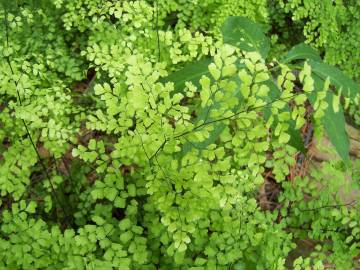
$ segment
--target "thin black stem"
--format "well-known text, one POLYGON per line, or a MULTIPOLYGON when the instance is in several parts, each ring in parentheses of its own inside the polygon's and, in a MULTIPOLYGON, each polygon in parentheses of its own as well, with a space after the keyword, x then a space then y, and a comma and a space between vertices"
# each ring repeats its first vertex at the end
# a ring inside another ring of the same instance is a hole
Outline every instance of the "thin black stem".
POLYGON ((158 56, 158 62, 160 62, 160 56, 161 58, 160 51, 160 46, 159 29, 159 24, 158 26, 159 20, 159 7, 158 0, 156 2, 156 32, 157 40, 158 56))
POLYGON ((304 212, 315 211, 328 208, 337 208, 345 206, 351 206, 355 204, 356 202, 356 200, 354 200, 349 203, 345 204, 331 205, 327 205, 315 208, 307 209, 298 209, 300 212, 304 212))
MULTIPOLYGON (((21 118, 21 120, 26 131, 26 135, 29 139, 32 146, 32 147, 36 153, 36 154, 41 166, 45 173, 47 179, 48 179, 54 197, 57 203, 62 210, 65 216, 67 217, 67 213, 65 210, 58 197, 53 183, 46 167, 39 153, 31 135, 27 124, 25 120, 21 118)), ((7 48, 9 48, 9 40, 8 27, 7 14, 7 10, 5 10, 5 17, 4 21, 5 25, 6 33, 7 48)), ((20 106, 22 106, 22 102, 20 94, 18 89, 18 85, 22 76, 22 74, 21 74, 18 80, 14 82, 18 99, 20 106)), ((6 57, 6 60, 13 76, 15 75, 11 62, 9 57, 6 57)))
POLYGON ((290 98, 294 97, 298 94, 295 94, 293 95, 285 98, 273 100, 270 102, 266 103, 266 104, 251 108, 248 108, 245 110, 240 111, 231 115, 227 117, 220 118, 206 122, 194 127, 192 130, 186 131, 181 134, 175 136, 174 138, 176 139, 186 135, 199 129, 205 126, 219 122, 220 122, 233 119, 238 119, 238 116, 243 113, 249 112, 251 110, 256 110, 262 108, 264 108, 270 105, 275 102, 280 101, 286 100, 290 98))
MULTIPOLYGON (((288 97, 273 100, 265 104, 251 108, 246 109, 233 114, 227 117, 220 118, 205 122, 191 129, 173 137, 173 139, 177 139, 187 135, 205 126, 219 122, 220 122, 233 119, 239 119, 239 116, 243 113, 249 112, 251 110, 255 110, 259 109, 264 108, 274 103, 274 102, 288 100, 286 99, 292 98, 298 95, 299 94, 295 94, 288 97)), ((154 158, 164 147, 169 140, 165 139, 155 152, 150 158, 150 160, 154 158)))

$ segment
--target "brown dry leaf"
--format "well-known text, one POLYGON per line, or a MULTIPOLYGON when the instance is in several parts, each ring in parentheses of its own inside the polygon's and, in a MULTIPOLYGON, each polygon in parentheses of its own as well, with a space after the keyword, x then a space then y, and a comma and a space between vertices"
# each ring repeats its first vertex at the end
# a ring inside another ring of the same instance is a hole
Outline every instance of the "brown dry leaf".
POLYGON ((43 159, 50 158, 50 153, 43 145, 39 145, 37 148, 37 152, 38 152, 40 157, 43 159))

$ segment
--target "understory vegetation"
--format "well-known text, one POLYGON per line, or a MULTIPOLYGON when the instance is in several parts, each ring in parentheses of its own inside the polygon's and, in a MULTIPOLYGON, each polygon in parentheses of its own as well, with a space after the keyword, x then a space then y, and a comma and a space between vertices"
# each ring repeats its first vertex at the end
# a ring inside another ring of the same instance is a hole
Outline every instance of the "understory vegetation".
POLYGON ((135 0, 1 0, 0 20, 0 270, 26 269, 153 270, 159 269, 310 270, 336 269, 343 270, 360 269, 360 137, 356 137, 360 121, 360 1, 354 0, 135 0))

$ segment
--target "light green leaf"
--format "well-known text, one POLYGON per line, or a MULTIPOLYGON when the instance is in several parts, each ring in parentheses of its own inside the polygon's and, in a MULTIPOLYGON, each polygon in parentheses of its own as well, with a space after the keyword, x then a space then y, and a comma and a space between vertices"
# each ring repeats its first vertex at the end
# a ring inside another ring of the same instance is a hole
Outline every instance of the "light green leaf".
POLYGON ((114 206, 118 208, 125 208, 126 202, 127 201, 123 198, 119 197, 117 197, 114 202, 114 206))
POLYGON ((134 89, 128 93, 128 97, 129 101, 133 106, 136 109, 141 109, 145 108, 145 107, 148 102, 148 97, 140 87, 134 87, 134 89))
POLYGON ((37 206, 36 202, 32 201, 28 204, 28 205, 26 209, 27 212, 32 214, 36 212, 36 208, 37 206))
POLYGON ((187 248, 186 244, 185 243, 181 243, 178 248, 179 253, 180 252, 184 252, 187 248))
POLYGON ((221 74, 221 72, 214 63, 211 63, 208 67, 209 71, 214 79, 217 80, 220 78, 221 74))
POLYGON ((128 229, 130 229, 131 225, 131 223, 130 219, 126 218, 122 220, 121 221, 119 224, 119 228, 124 231, 128 229))
POLYGON ((106 222, 102 217, 95 215, 96 216, 92 216, 92 220, 98 225, 100 226, 104 224, 106 222))
POLYGON ((104 88, 99 84, 96 84, 94 87, 95 96, 96 95, 101 95, 105 93, 105 92, 104 88))
POLYGON ((94 139, 90 139, 88 146, 89 149, 91 150, 95 150, 96 148, 96 140, 94 139))

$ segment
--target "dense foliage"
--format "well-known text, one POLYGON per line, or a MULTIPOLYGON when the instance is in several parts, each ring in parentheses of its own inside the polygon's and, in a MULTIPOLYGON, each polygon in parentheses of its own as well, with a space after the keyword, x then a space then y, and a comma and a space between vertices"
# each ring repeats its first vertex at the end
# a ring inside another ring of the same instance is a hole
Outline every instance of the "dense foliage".
POLYGON ((291 0, 287 1, 279 0, 279 4, 283 9, 282 11, 291 16, 292 20, 300 24, 307 42, 312 43, 315 47, 322 48, 324 52, 324 58, 328 63, 341 66, 345 72, 354 77, 360 78, 359 68, 360 58, 360 53, 358 49, 360 40, 360 34, 359 30, 360 26, 360 2, 356 0, 348 1, 319 0, 311 1, 307 1, 291 0))
POLYGON ((350 144, 345 125, 345 117, 359 123, 358 46, 360 42, 359 27, 360 5, 355 1, 291 1, 239 0, 197 1, 175 0, 168 1, 54 0, 3 0, 0 12, 0 49, 2 53, 0 68, 0 269, 258 269, 270 270, 293 269, 357 269, 360 264, 360 198, 350 198, 350 192, 359 189, 359 160, 349 157, 350 144), (316 168, 309 166, 310 158, 307 154, 310 135, 319 141, 326 134, 332 146, 319 146, 334 157, 316 168), (297 255, 301 241, 311 241, 312 247, 297 255), (335 14, 337 19, 333 20, 329 14, 335 14), (319 49, 320 54, 308 43, 319 49))

